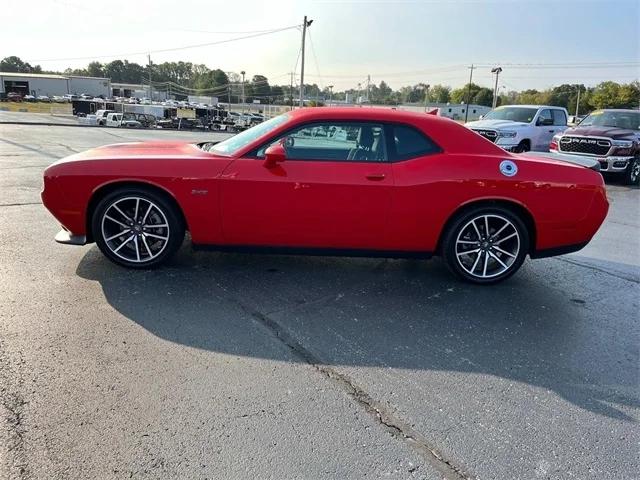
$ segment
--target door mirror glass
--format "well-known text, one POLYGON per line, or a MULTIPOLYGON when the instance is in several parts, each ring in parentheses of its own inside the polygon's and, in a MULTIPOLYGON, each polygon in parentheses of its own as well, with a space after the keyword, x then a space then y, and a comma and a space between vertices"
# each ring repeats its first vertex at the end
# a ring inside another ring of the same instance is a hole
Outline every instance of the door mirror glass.
POLYGON ((279 163, 285 162, 286 156, 286 151, 283 145, 279 142, 268 147, 265 151, 265 157, 264 166, 268 168, 275 167, 279 163))

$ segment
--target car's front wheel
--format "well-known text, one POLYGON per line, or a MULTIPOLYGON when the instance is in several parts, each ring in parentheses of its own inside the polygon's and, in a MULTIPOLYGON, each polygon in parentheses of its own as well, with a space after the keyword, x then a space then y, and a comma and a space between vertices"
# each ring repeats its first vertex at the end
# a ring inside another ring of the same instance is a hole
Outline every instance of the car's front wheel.
POLYGON ((509 208, 497 207, 476 207, 457 217, 448 228, 442 241, 442 254, 450 270, 464 280, 479 284, 491 284, 507 279, 519 269, 527 254, 529 246, 529 235, 526 227, 520 217, 509 208))
POLYGON ((185 229, 181 216, 176 207, 161 194, 142 188, 123 188, 106 195, 96 206, 92 219, 92 232, 98 246, 105 256, 115 263, 130 268, 149 268, 159 265, 173 255, 181 245, 184 238, 185 229))
POLYGON ((630 161, 625 172, 625 183, 629 185, 640 185, 640 156, 636 156, 633 160, 630 161))

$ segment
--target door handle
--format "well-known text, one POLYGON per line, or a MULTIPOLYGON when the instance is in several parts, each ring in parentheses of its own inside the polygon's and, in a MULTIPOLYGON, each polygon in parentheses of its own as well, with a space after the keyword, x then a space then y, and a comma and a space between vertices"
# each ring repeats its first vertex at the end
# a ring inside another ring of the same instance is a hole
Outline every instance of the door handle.
POLYGON ((556 132, 554 131, 556 130, 550 130, 547 132, 552 133, 556 132))
POLYGON ((370 173, 372 174, 368 174, 365 176, 368 180, 377 181, 383 180, 385 178, 385 174, 383 173, 370 173))

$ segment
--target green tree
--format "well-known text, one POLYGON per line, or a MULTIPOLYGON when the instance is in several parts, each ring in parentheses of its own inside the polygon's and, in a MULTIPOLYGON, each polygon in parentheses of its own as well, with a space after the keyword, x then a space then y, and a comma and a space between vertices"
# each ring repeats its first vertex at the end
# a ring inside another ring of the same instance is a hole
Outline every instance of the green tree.
POLYGON ((640 83, 636 81, 629 84, 621 85, 612 81, 607 81, 599 84, 591 91, 588 100, 590 106, 594 108, 628 108, 637 107, 640 99, 640 83))
POLYGON ((450 95, 450 102, 454 104, 459 104, 467 102, 467 95, 469 99, 469 103, 473 103, 473 99, 477 93, 483 88, 476 84, 472 83, 470 84, 466 84, 464 87, 453 90, 450 95))
POLYGON ((4 72, 27 73, 41 73, 42 69, 39 65, 33 66, 26 62, 22 61, 19 57, 15 56, 6 57, 0 61, 0 71, 4 72))
POLYGON ((267 102, 271 92, 271 88, 268 81, 267 77, 260 75, 253 75, 251 83, 252 96, 255 96, 263 102, 267 102))
POLYGON ((114 82, 129 83, 138 84, 143 83, 143 79, 149 74, 145 72, 145 68, 136 63, 131 63, 126 60, 115 60, 103 66, 104 76, 111 79, 114 82))
POLYGON ((428 101, 436 103, 446 103, 450 102, 451 89, 450 87, 438 84, 433 86, 429 89, 428 96, 428 101))
POLYGON ((86 72, 88 76, 95 77, 104 77, 104 70, 102 64, 99 62, 96 61, 89 63, 86 69, 86 72))
POLYGON ((471 103, 478 105, 488 106, 492 106, 493 97, 493 93, 492 89, 481 87, 473 97, 471 103))

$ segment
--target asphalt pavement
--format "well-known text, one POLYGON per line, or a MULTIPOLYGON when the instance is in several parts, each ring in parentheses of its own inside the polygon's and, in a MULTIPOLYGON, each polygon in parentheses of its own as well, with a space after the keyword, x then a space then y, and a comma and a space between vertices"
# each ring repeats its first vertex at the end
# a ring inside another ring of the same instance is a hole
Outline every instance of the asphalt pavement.
POLYGON ((43 169, 58 158, 101 144, 161 138, 204 140, 223 138, 224 134, 0 124, 0 479, 158 478, 319 479, 640 479, 640 352, 640 191, 612 181, 607 188, 612 210, 593 242, 577 254, 526 262, 519 274, 493 288, 472 286, 453 279, 438 259, 429 261, 254 255, 194 252, 187 241, 170 265, 154 271, 129 271, 113 265, 92 245, 71 248, 52 241, 59 227, 39 201, 43 169))

